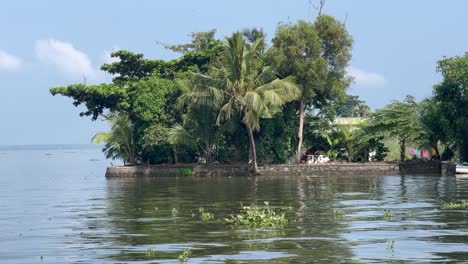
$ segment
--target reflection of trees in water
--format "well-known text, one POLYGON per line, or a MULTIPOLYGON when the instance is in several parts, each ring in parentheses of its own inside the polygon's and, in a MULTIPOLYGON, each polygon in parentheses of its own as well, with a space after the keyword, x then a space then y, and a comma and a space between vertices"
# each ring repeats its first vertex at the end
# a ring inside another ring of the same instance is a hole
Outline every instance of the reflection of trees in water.
MULTIPOLYGON (((288 177, 228 178, 187 178, 138 179, 123 181, 109 181, 108 186, 109 222, 113 231, 119 233, 110 239, 111 244, 123 246, 140 246, 142 251, 148 247, 165 244, 204 243, 215 243, 224 244, 224 247, 200 245, 193 252, 194 256, 221 254, 228 255, 247 250, 264 250, 284 252, 297 255, 288 260, 328 259, 333 260, 350 259, 352 255, 348 245, 341 242, 340 234, 343 226, 340 219, 333 219, 333 210, 335 206, 335 193, 344 189, 354 190, 356 186, 349 187, 345 184, 337 184, 337 179, 329 178, 292 178, 288 177), (199 207, 204 207, 206 211, 214 213, 216 219, 221 219, 229 214, 238 212, 240 203, 246 204, 255 203, 262 205, 264 201, 269 201, 270 205, 282 207, 294 206, 294 209, 287 214, 292 222, 284 229, 276 230, 241 232, 226 225, 222 220, 206 222, 201 222, 197 215, 199 207), (291 238, 304 237, 304 240, 276 240, 267 243, 256 239, 281 238, 291 238), (173 207, 179 210, 179 217, 171 219, 170 212, 173 207), (192 217, 192 211, 196 216, 192 217)), ((121 260, 128 259, 130 253, 123 252, 110 257, 121 260)), ((135 253, 130 255, 136 259, 135 253)), ((274 262, 285 261, 279 259, 274 262)))
MULTIPOLYGON (((461 180, 454 177, 396 176, 341 176, 319 177, 197 178, 169 178, 113 180, 107 181, 107 200, 97 202, 108 206, 83 213, 88 229, 83 230, 82 239, 97 248, 100 255, 107 254, 106 258, 121 261, 147 259, 143 250, 151 247, 157 250, 156 259, 175 259, 185 246, 194 247, 193 257, 215 255, 235 255, 242 251, 261 251, 290 253, 296 256, 269 261, 274 263, 307 262, 313 260, 327 260, 334 264, 353 258, 352 246, 357 243, 345 241, 342 234, 357 231, 349 224, 353 221, 374 221, 372 216, 361 214, 363 210, 380 214, 386 208, 391 209, 392 221, 407 221, 398 228, 408 230, 430 230, 435 234, 431 237, 424 237, 424 241, 437 244, 444 243, 466 243, 468 236, 463 234, 447 235, 447 230, 466 230, 465 211, 454 211, 438 210, 439 199, 447 201, 468 199, 468 180, 461 180), (229 214, 238 212, 240 203, 249 204, 254 202, 262 206, 264 201, 269 201, 270 205, 282 207, 293 206, 293 210, 287 213, 291 223, 282 230, 240 231, 225 224, 221 219, 229 214), (214 213, 216 221, 202 222, 198 215, 198 207, 203 207, 206 212, 214 213), (345 216, 334 217, 333 209, 344 210, 345 216), (180 214, 177 218, 170 217, 172 208, 177 208, 180 214), (411 224, 412 220, 436 223, 429 225, 411 224), (355 204, 360 200, 376 200, 370 204, 355 204), (304 238, 301 240, 285 240, 280 238, 304 238)), ((466 254, 454 253, 434 253, 440 256, 462 261, 466 254)), ((385 231, 387 227, 383 225, 379 230, 385 231)))

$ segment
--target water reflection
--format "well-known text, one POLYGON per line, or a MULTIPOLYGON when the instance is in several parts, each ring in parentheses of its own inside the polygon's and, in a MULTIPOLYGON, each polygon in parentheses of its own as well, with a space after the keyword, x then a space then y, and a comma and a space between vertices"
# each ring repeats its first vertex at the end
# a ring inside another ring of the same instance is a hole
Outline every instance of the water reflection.
POLYGON ((418 176, 363 176, 329 177, 191 178, 119 179, 105 180, 103 176, 105 165, 99 152, 65 152, 50 151, 51 155, 43 155, 48 152, 30 152, 28 158, 35 164, 33 169, 18 166, 26 154, 7 153, 2 156, 0 184, 0 205, 3 211, 0 215, 0 228, 3 238, 0 242, 0 263, 40 263, 40 255, 45 263, 178 263, 177 257, 185 249, 191 249, 190 263, 303 263, 322 262, 337 263, 376 262, 462 262, 468 257, 466 209, 440 210, 440 200, 448 201, 468 199, 468 179, 452 177, 418 176), (238 211, 240 204, 263 204, 264 200, 277 207, 293 207, 286 212, 290 223, 282 229, 251 229, 233 228, 224 223, 223 218, 238 211), (215 215, 215 220, 200 221, 199 207, 215 215), (154 249, 154 254, 146 254, 149 248, 154 249), (172 216, 173 208, 177 209, 178 215, 172 216))

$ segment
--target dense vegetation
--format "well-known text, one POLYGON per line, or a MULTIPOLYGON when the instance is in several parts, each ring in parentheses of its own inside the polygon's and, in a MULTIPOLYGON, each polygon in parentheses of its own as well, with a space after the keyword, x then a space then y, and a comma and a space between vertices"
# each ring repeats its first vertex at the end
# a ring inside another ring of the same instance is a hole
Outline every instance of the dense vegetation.
POLYGON ((352 38, 342 23, 327 15, 319 15, 314 22, 300 21, 294 24, 280 24, 269 48, 263 31, 255 28, 234 33, 223 40, 216 39, 214 30, 192 34, 192 43, 178 45, 165 45, 165 47, 181 54, 179 58, 167 61, 144 58, 143 54, 137 54, 124 50, 116 51, 111 55, 119 61, 102 65, 101 69, 115 76, 111 83, 94 85, 76 84, 50 89, 53 95, 58 94, 72 98, 75 106, 84 105, 87 109, 79 115, 93 118, 104 118, 110 122, 112 131, 99 133, 93 138, 93 142, 105 144, 104 151, 108 158, 121 159, 128 165, 143 164, 190 162, 251 162, 253 171, 257 171, 257 163, 273 163, 300 162, 301 155, 309 148, 326 152, 332 160, 360 161, 383 160, 389 150, 383 142, 395 140, 399 144, 401 161, 405 159, 407 146, 435 149, 435 157, 446 159, 457 157, 464 160, 468 159, 468 56, 441 59, 436 67, 444 79, 434 87, 434 96, 418 103, 410 95, 403 101, 396 101, 374 112, 356 96, 347 95, 346 90, 352 80, 345 72, 351 57, 352 38), (336 117, 355 117, 353 122, 336 123, 336 117))

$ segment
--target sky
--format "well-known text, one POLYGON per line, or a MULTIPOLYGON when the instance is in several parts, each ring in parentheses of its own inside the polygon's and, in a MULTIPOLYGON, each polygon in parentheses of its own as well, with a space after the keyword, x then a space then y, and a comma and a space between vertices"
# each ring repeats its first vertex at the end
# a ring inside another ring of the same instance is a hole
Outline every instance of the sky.
MULTIPOLYGON (((52 1, 0 0, 0 145, 49 144, 87 144, 96 132, 109 129, 103 121, 92 121, 87 117, 79 117, 80 107, 73 107, 71 99, 59 96, 50 96, 49 88, 83 82, 84 78, 88 84, 110 81, 111 76, 98 70, 101 64, 112 61, 109 54, 113 50, 124 49, 145 54, 146 58, 171 59, 178 55, 161 47, 158 43, 180 44, 190 42, 189 33, 216 29, 218 38, 223 38, 238 30, 254 27, 263 28, 269 40, 273 37, 278 23, 293 23, 300 19, 312 21, 317 13, 315 7, 320 0, 173 0, 169 1, 141 0, 137 1, 109 0, 52 1)), ((355 81, 348 90, 349 94, 358 95, 373 109, 380 108, 394 100, 402 100, 407 93, 414 96, 419 100, 431 96, 432 86, 441 79, 436 70, 436 62, 444 56, 462 55, 468 48, 468 29, 465 24, 468 1, 460 0, 445 1, 425 0, 326 0, 323 12, 343 21, 354 40, 351 62, 347 72, 355 81)))

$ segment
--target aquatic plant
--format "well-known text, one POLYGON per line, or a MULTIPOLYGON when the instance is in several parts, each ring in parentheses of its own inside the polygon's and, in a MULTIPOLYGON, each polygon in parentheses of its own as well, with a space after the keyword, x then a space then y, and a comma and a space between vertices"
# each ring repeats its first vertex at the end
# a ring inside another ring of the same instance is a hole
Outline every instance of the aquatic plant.
POLYGON ((154 257, 156 254, 156 250, 152 248, 149 248, 145 250, 145 255, 148 257, 154 257))
POLYGON ((188 259, 188 258, 191 254, 191 249, 186 249, 179 255, 178 259, 180 263, 187 263, 188 259))
POLYGON ((184 168, 177 168, 176 173, 177 176, 185 177, 187 176, 191 176, 192 174, 192 168, 186 167, 182 167, 184 168))
POLYGON ((178 214, 179 213, 177 209, 176 208, 172 208, 172 209, 171 213, 173 217, 176 217, 178 214))
POLYGON ((441 209, 463 209, 467 207, 468 207, 468 203, 464 200, 463 200, 459 202, 447 202, 441 201, 441 209))
POLYGON ((345 215, 345 212, 342 210, 338 209, 334 209, 333 212, 333 219, 335 219, 341 217, 345 215))
POLYGON ((207 212, 206 213, 203 207, 202 207, 200 208, 199 209, 200 217, 202 221, 206 221, 214 219, 214 214, 207 212))
POLYGON ((393 251, 394 249, 394 244, 395 244, 393 240, 391 241, 387 241, 386 245, 386 249, 389 250, 393 251))
POLYGON ((384 209, 384 217, 385 219, 389 219, 391 217, 391 213, 390 210, 386 209, 384 209))
POLYGON ((269 207, 269 202, 264 202, 267 208, 260 208, 253 204, 249 206, 242 206, 239 214, 235 215, 230 215, 230 218, 226 218, 225 221, 229 224, 236 226, 258 227, 265 228, 267 227, 272 228, 276 228, 284 226, 288 223, 284 212, 277 212, 269 207))

